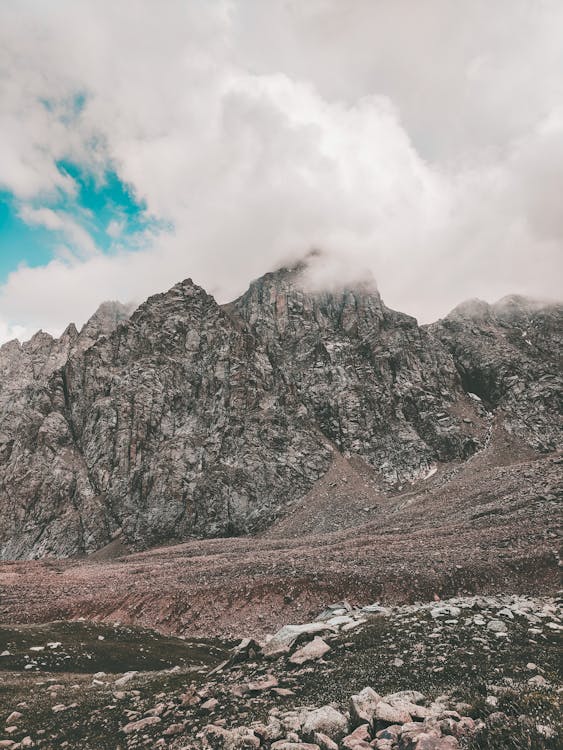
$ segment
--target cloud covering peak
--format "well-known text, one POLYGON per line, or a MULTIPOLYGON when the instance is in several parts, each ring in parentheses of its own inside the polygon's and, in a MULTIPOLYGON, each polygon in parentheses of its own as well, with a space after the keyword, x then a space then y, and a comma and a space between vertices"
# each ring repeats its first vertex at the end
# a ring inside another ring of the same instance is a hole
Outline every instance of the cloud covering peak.
MULTIPOLYGON (((42 327, 57 334, 71 319, 81 324, 103 299, 141 300, 189 275, 224 302, 242 292, 253 277, 304 257, 313 247, 323 250, 323 278, 348 276, 351 282, 371 271, 387 303, 426 320, 437 318, 467 296, 495 299, 509 293, 558 297, 563 221, 558 201, 563 189, 563 47, 560 43, 563 9, 560 2, 512 0, 458 4, 437 0, 392 3, 278 0, 150 2, 6 0, 0 8, 0 184, 24 222, 56 232, 60 241, 48 264, 16 267, 0 286, 0 338, 42 327), (71 163, 102 185, 110 172, 117 175, 147 219, 142 230, 129 235, 120 214, 108 219, 103 243, 92 229, 96 211, 83 207, 71 163)), ((0 234, 1 253, 12 252, 0 234)))

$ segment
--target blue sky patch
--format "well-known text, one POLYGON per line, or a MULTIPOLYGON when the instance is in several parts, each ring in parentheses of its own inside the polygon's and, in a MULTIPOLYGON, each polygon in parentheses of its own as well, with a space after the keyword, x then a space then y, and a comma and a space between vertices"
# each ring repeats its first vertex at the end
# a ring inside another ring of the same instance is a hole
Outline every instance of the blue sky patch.
MULTIPOLYGON (((87 171, 77 164, 67 161, 61 161, 56 165, 60 171, 67 174, 74 180, 77 189, 74 195, 60 194, 49 203, 32 201, 26 205, 34 209, 45 208, 64 213, 83 228, 91 236, 99 251, 110 254, 124 247, 133 250, 143 246, 143 237, 147 231, 156 232, 170 229, 169 225, 148 214, 145 202, 137 198, 131 188, 121 180, 115 170, 108 169, 102 178, 87 171)), ((63 232, 50 230, 42 226, 26 223, 20 215, 21 205, 9 192, 0 191, 0 283, 4 282, 9 274, 23 264, 31 267, 44 265, 54 258, 62 244, 74 250, 63 232)))
POLYGON ((52 233, 42 227, 29 226, 19 217, 17 204, 9 192, 0 190, 0 281, 4 280, 10 272, 14 270, 23 262, 32 267, 46 264, 51 258, 52 233))

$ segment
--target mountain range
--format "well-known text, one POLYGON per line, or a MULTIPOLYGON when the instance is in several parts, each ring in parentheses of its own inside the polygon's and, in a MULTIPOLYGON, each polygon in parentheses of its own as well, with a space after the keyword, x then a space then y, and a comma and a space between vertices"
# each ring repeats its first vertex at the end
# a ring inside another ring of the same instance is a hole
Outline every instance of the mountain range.
POLYGON ((309 497, 342 457, 355 463, 379 491, 392 496, 430 478, 438 469, 461 467, 489 445, 494 427, 532 455, 552 453, 561 445, 561 356, 563 305, 510 296, 492 305, 476 300, 463 303, 442 320, 426 326, 384 304, 374 284, 320 291, 308 291, 301 266, 263 275, 236 301, 222 306, 189 279, 149 299, 135 310, 116 302, 105 302, 79 332, 72 323, 58 339, 40 331, 24 345, 14 340, 0 347, 0 560, 78 556, 93 553, 115 543, 135 550, 196 537, 238 536, 264 531, 309 497))

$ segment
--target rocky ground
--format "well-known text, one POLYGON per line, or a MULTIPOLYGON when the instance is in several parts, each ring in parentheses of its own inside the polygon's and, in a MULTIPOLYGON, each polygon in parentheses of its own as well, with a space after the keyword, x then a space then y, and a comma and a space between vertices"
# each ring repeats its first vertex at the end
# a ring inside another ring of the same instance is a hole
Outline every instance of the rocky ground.
POLYGON ((460 595, 504 592, 553 594, 559 587, 559 505, 562 495, 560 455, 535 456, 495 431, 489 448, 466 463, 440 466, 431 477, 394 493, 383 493, 365 464, 338 456, 329 472, 304 501, 296 505, 262 536, 208 540, 199 540, 128 555, 118 541, 90 558, 8 562, 0 564, 0 621, 8 623, 36 623, 82 618, 152 627, 164 633, 204 637, 210 635, 235 638, 246 632, 262 636, 289 622, 304 621, 315 616, 325 603, 345 598, 359 606, 378 600, 397 603, 460 595))
POLYGON ((188 641, 113 624, 63 623, 0 629, 0 701, 3 713, 0 747, 17 750, 21 748, 115 750, 129 748, 168 748, 172 750, 263 748, 273 750, 360 750, 373 747, 382 750, 429 750, 561 747, 559 645, 562 612, 555 599, 518 596, 486 597, 476 596, 391 607, 376 605, 353 609, 346 601, 326 608, 313 622, 283 628, 258 642, 249 638, 237 642, 188 641))

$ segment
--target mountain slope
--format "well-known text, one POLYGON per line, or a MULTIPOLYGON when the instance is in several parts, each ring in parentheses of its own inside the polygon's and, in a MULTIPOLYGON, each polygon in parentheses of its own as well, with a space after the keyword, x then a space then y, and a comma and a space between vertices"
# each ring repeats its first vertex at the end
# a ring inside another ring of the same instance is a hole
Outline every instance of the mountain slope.
MULTIPOLYGON (((58 341, 42 333, 23 346, 13 342, 0 348, 0 371, 6 374, 0 389, 0 559, 87 554, 117 539, 136 548, 197 536, 233 535, 264 529, 302 498, 307 499, 331 465, 338 465, 338 454, 362 460, 379 491, 400 490, 434 471, 437 464, 464 461, 487 443, 493 402, 467 373, 485 359, 492 382, 506 379, 504 350, 486 348, 490 337, 505 335, 503 312, 494 309, 477 339, 472 331, 477 324, 458 311, 431 327, 419 327, 414 318, 389 310, 372 287, 316 293, 303 290, 300 269, 282 270, 254 282, 244 296, 223 307, 189 280, 149 299, 128 318, 128 309, 104 305, 79 334, 72 325, 58 341), (486 403, 465 391, 477 390, 486 403)), ((519 364, 510 392, 521 393, 517 408, 537 415, 518 426, 514 433, 537 448, 536 434, 547 419, 542 414, 554 397, 554 359, 510 345, 519 364), (526 390, 534 379, 547 384, 526 390)), ((534 312, 534 341, 553 352, 559 334, 554 313, 534 312)), ((549 433, 553 442, 559 428, 552 426, 549 433)))
POLYGON ((561 446, 561 426, 563 383, 562 371, 563 333, 563 305, 544 304, 519 296, 509 296, 492 305, 475 299, 457 307, 444 319, 428 327, 451 353, 465 388, 481 397, 487 405, 501 417, 505 429, 541 452, 549 452, 561 446))

